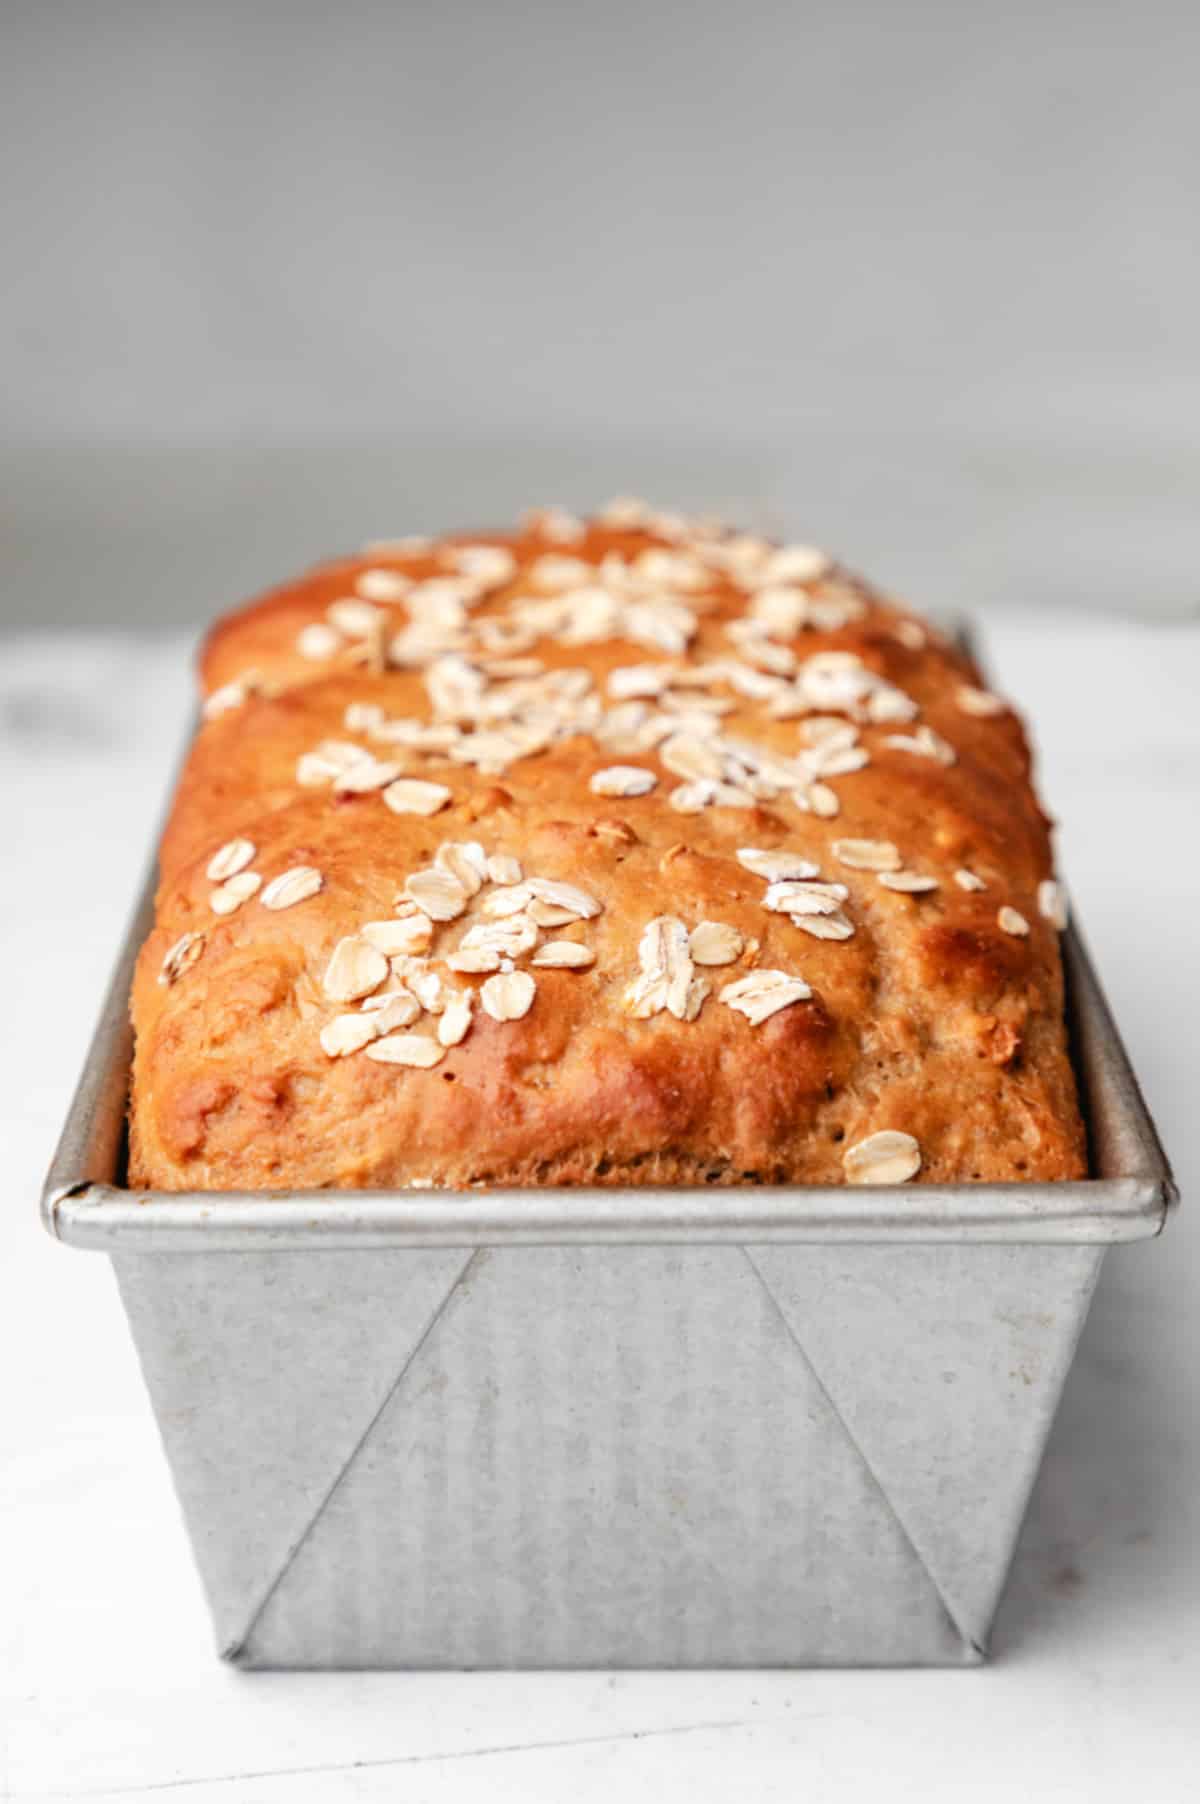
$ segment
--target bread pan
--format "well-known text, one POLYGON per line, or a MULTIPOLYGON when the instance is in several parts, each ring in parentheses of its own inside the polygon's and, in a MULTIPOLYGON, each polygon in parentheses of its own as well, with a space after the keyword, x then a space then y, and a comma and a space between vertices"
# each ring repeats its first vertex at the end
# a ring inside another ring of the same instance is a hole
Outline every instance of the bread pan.
POLYGON ((517 1668, 970 1664, 982 1658, 1024 1511, 1104 1255, 1110 1246, 1157 1234, 1176 1195, 1171 1175, 1077 927, 1063 941, 1073 1053, 1089 1134, 1090 1178, 1079 1182, 900 1186, 162 1194, 125 1187, 125 1128, 132 1045, 127 1003, 136 953, 151 924, 153 882, 147 882, 132 920, 44 1191, 45 1225, 63 1242, 111 1255, 225 1659, 246 1667, 517 1668))

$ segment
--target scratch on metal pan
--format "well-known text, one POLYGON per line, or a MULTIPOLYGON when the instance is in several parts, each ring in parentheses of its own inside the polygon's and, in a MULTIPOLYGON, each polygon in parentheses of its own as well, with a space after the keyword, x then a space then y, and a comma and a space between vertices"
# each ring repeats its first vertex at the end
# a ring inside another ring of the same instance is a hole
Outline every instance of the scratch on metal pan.
MULTIPOLYGON (((366 1771, 421 1764, 446 1764, 473 1759, 562 1750, 752 1727, 743 1719, 726 1719, 655 1728, 619 1731, 609 1734, 552 1740, 498 1744, 472 1749, 383 1757, 369 1760, 297 1766, 184 1778, 95 1790, 75 1790, 54 1795, 64 1798, 122 1798, 203 1786, 256 1782, 268 1779, 366 1771)), ((27 1794, 32 1797, 51 1794, 27 1794)))

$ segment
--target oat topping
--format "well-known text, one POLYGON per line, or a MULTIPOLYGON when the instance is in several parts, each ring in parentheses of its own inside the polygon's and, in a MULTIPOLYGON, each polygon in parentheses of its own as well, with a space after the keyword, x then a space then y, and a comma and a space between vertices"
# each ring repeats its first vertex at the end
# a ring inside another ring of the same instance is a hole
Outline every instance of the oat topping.
POLYGON ((322 980, 322 986, 327 996, 335 1002, 357 1001, 379 987, 390 974, 387 957, 361 935, 349 935, 340 940, 334 950, 322 980))
POLYGON ((707 980, 701 977, 693 976, 689 983, 685 1003, 683 1019, 690 1022, 697 1019, 704 1003, 711 992, 711 986, 707 980))
POLYGON ((921 1168, 922 1158, 920 1146, 914 1136, 898 1130, 884 1129, 875 1132, 847 1148, 843 1156, 843 1166, 848 1184, 901 1184, 915 1177, 921 1168))
POLYGON ((812 994, 810 986, 797 976, 777 970, 762 969, 720 989, 719 1001, 743 1014, 752 1025, 757 1025, 785 1007, 810 998, 812 994))
POLYGON ((301 629, 296 641, 296 649, 300 656, 313 661, 323 661, 334 657, 344 644, 341 634, 331 625, 321 622, 313 622, 301 629))
POLYGON ((375 1016, 368 1014, 342 1014, 322 1026, 319 1037, 322 1049, 330 1059, 344 1057, 360 1050, 377 1036, 379 1029, 375 1016))
POLYGON ((983 689, 969 685, 963 685, 956 691, 955 698, 958 707, 964 712, 983 719, 1000 715, 1008 711, 1008 704, 1001 698, 983 689))
POLYGON ((514 970, 489 977, 481 987, 480 998, 484 1010, 495 1020, 501 1022, 522 1019, 532 1006, 536 992, 535 980, 526 972, 514 970))
POLYGON ((204 701, 201 712, 203 718, 207 721, 238 708, 246 702, 252 694, 261 693, 261 684, 256 673, 248 671, 211 692, 204 701))
POLYGON ((442 1013, 447 999, 447 991, 440 974, 427 966, 421 969, 416 968, 416 960, 406 966, 407 982, 419 1001, 421 1007, 431 1014, 438 1015, 442 1013))
POLYGON ((411 578, 398 571, 381 567, 370 567, 359 573, 354 582, 354 586, 359 596, 371 602, 392 603, 402 600, 413 586, 411 578))
MULTIPOLYGON (((840 804, 836 793, 824 783, 814 781, 803 793, 803 805, 821 818, 834 818, 840 813, 840 804)), ((793 800, 801 803, 801 797, 798 793, 793 795, 793 800)))
POLYGON ((849 892, 845 884, 814 881, 785 881, 770 883, 762 902, 768 910, 793 916, 833 915, 841 912, 841 904, 848 899, 849 892))
POLYGON ((788 880, 805 880, 819 877, 819 866, 797 855, 780 850, 766 850, 744 847, 737 851, 738 862, 746 869, 771 883, 788 880))
MULTIPOLYGON (((753 598, 745 619, 769 637, 790 638, 812 623, 813 600, 807 592, 795 587, 778 585, 761 588, 753 598)), ((744 635, 744 643, 753 644, 754 635, 744 635)), ((790 660, 789 671, 795 668, 795 657, 790 660)))
POLYGON ((657 777, 653 772, 641 767, 618 765, 604 768, 594 773, 590 780, 589 787, 593 793, 602 796, 632 798, 648 794, 656 787, 657 777))
POLYGON ((808 583, 819 579, 830 569, 830 559, 826 553, 809 545, 791 544, 769 554, 763 567, 763 577, 769 583, 808 583))
POLYGON ((678 785, 668 793, 668 803, 675 811, 684 814, 700 814, 715 800, 717 786, 711 782, 702 780, 678 785))
POLYGON ((533 954, 530 961, 533 966, 552 968, 579 969, 591 966, 595 961, 595 954, 592 948, 571 940, 555 940, 544 943, 533 954))
MULTIPOLYGON (((468 929, 460 943, 460 952, 489 951, 502 969, 505 960, 514 960, 533 950, 540 940, 540 929, 527 912, 493 922, 480 922, 468 929)), ((495 969, 498 965, 494 963, 484 968, 495 969)))
POLYGON ((821 584, 811 604, 811 625, 822 631, 836 631, 864 617, 868 611, 868 604, 851 586, 826 579, 821 584))
POLYGON ((1053 879, 1044 879, 1039 883, 1037 897, 1039 913, 1060 932, 1065 931, 1069 921, 1069 910, 1065 892, 1060 884, 1053 879))
POLYGON ((211 858, 206 868, 206 878, 215 883, 221 883, 243 871, 253 860, 256 854, 256 847, 249 839, 235 838, 225 843, 211 858))
POLYGON ((863 839, 838 839, 833 842, 831 850, 836 860, 851 869, 879 872, 893 872, 901 870, 902 860, 898 848, 890 841, 863 839))
POLYGON ((886 735, 882 743, 887 747, 925 757, 947 766, 953 765, 957 759, 957 754, 949 743, 926 725, 920 725, 912 735, 886 735))
POLYGON ((805 755, 805 761, 808 769, 813 777, 822 780, 832 777, 851 774, 867 767, 871 761, 866 748, 860 745, 844 746, 819 745, 805 755))
POLYGON ((323 887, 323 879, 320 872, 310 865, 299 865, 290 868, 267 883, 261 894, 262 906, 277 911, 291 907, 319 893, 323 887))
POLYGON ((790 918, 793 925, 813 938, 830 941, 844 941, 854 936, 855 930, 853 923, 841 910, 825 915, 793 913, 790 918))
POLYGON ((302 754, 297 764, 296 781, 303 787, 317 787, 332 783, 362 761, 375 762, 365 748, 346 741, 324 740, 311 752, 302 754))
POLYGON ((572 923, 579 918, 575 910, 547 901, 535 895, 530 900, 527 911, 528 918, 538 926, 544 928, 556 927, 572 923))
POLYGON ((417 872, 408 877, 404 885, 404 894, 434 921, 445 922, 454 920, 464 912, 468 899, 467 894, 457 877, 448 871, 434 866, 417 872))
POLYGON ((494 887, 480 904, 479 914, 489 919, 501 919, 524 912, 533 900, 535 892, 528 883, 513 884, 494 887))
POLYGON ((573 918, 588 919, 600 914, 602 905, 586 891, 570 883, 536 877, 525 879, 529 889, 536 898, 551 906, 564 911, 573 918))
POLYGON ((513 856, 501 854, 491 854, 487 860, 487 875, 493 883, 507 885, 519 883, 522 878, 522 868, 519 861, 513 856))
POLYGON ((705 919, 692 929, 689 938, 689 952, 694 964, 705 966, 723 966, 736 962, 744 949, 743 935, 731 925, 705 919))
POLYGON ((1030 929, 1028 920, 1016 909, 1008 905, 1003 905, 997 913, 997 922, 1004 933, 1017 937, 1028 936, 1030 929))
POLYGON ((206 937, 204 932, 193 930, 184 933, 171 947, 165 955, 157 981, 169 988, 196 963, 203 951, 206 937))
POLYGON ((527 580, 536 590, 552 593, 563 589, 585 585, 593 580, 595 573, 594 565, 576 556, 548 554, 536 559, 526 574, 527 580))
POLYGON ((369 755, 363 755, 338 772, 333 779, 334 792, 341 795, 364 794, 387 789, 399 777, 401 766, 394 762, 377 759, 369 755))
POLYGON ((505 959, 513 960, 536 948, 540 937, 539 926, 523 913, 498 922, 480 921, 468 928, 455 951, 449 954, 446 961, 451 969, 465 973, 484 973, 500 970, 505 959))
MULTIPOLYGON (((391 661, 422 670, 434 721, 389 721, 371 704, 347 715, 351 728, 495 775, 573 735, 586 734, 614 754, 635 757, 657 749, 666 769, 683 780, 667 797, 678 812, 749 806, 788 795, 798 809, 831 819, 841 806, 829 779, 852 775, 871 763, 857 723, 911 722, 917 705, 850 651, 820 651, 801 661, 775 637, 802 622, 830 625, 830 610, 864 610, 867 604, 845 585, 828 585, 815 597, 792 581, 765 582, 757 574, 747 616, 726 629, 742 650, 742 658, 620 666, 605 681, 613 705, 606 709, 588 669, 545 669, 540 660, 521 655, 541 636, 567 646, 624 637, 683 659, 699 622, 671 588, 693 594, 713 580, 699 554, 650 549, 627 560, 610 552, 598 566, 557 554, 534 561, 503 619, 486 617, 471 627, 474 577, 434 578, 413 587, 404 598, 413 624, 390 642, 391 661), (720 733, 720 718, 740 705, 731 696, 707 692, 721 685, 778 719, 826 717, 796 756, 720 733), (544 595, 523 592, 528 584, 550 591, 544 595)), ((301 759, 298 780, 352 789, 370 782, 368 769, 356 770, 344 748, 327 743, 301 759)), ((594 793, 627 797, 651 792, 656 774, 633 762, 603 767, 590 784, 594 793)))
POLYGON ((385 612, 368 601, 352 597, 336 599, 326 610, 327 621, 339 632, 351 639, 361 639, 370 637, 383 625, 387 618, 385 612))
POLYGON ((664 694, 673 680, 677 680, 684 667, 647 664, 617 667, 608 673, 606 687, 611 697, 617 702, 639 699, 655 699, 664 694))
POLYGON ((855 724, 835 715, 823 715, 813 714, 803 719, 800 724, 801 735, 813 746, 821 746, 830 750, 847 748, 856 744, 860 732, 855 724))
POLYGON ((976 892, 986 889, 986 882, 967 867, 960 867, 954 871, 954 881, 963 890, 969 892, 976 892))
POLYGON ((599 510, 597 517, 601 523, 617 529, 635 529, 646 524, 651 511, 647 503, 639 498, 624 495, 615 497, 599 510))
POLYGON ((487 856, 482 845, 474 841, 464 842, 444 842, 435 853, 435 867, 445 870, 455 878, 468 896, 475 896, 490 879, 487 856))
POLYGON ((711 574, 702 562, 687 552, 657 548, 646 548, 637 554, 632 563, 622 575, 623 579, 635 587, 643 587, 673 589, 687 592, 703 590, 711 586, 711 574))
POLYGON ((466 545, 454 548, 450 554, 455 565, 485 591, 500 587, 510 581, 517 569, 517 562, 513 553, 504 546, 466 545))
POLYGON ((419 911, 405 917, 368 921, 358 929, 359 934, 388 958, 419 956, 428 950, 432 942, 433 924, 429 917, 419 911))
POLYGON ((397 972, 397 966, 402 962, 398 960, 389 960, 390 973, 382 988, 360 1001, 359 1008, 364 1014, 372 1014, 382 1010, 386 1003, 404 990, 404 986, 397 972))
POLYGON ((583 521, 562 506, 549 506, 527 510, 522 517, 522 524, 528 530, 557 543, 574 543, 585 536, 586 528, 583 521))
POLYGON ((439 1043, 446 1048, 460 1044, 469 1032, 473 1017, 473 995, 471 991, 456 990, 447 999, 438 1021, 437 1036, 439 1043))
POLYGON ((648 1018, 665 1010, 681 1020, 694 1017, 707 992, 693 992, 694 975, 687 927, 675 916, 660 916, 650 921, 642 934, 638 947, 640 974, 625 991, 625 1008, 636 1018, 648 1018))
POLYGON ((444 808, 452 800, 452 791, 442 784, 415 779, 397 778, 388 782, 383 792, 383 799, 388 808, 398 814, 412 814, 430 816, 444 808))
POLYGON ((378 1034, 385 1034, 411 1025, 422 1013, 422 1004, 418 997, 402 985, 393 991, 376 998, 368 998, 361 1007, 368 1009, 378 1034))
POLYGON ((477 943, 470 946, 463 944, 447 955, 446 963, 453 972, 464 974, 484 974, 500 970, 503 960, 500 950, 477 943))
POLYGON ((230 878, 210 893, 210 906, 215 914, 225 917, 232 914, 257 893, 262 883, 261 874, 245 870, 230 878))
MULTIPOLYGON (((460 739, 460 731, 456 726, 423 723, 418 720, 381 718, 368 729, 376 739, 388 744, 400 746, 431 755, 440 755, 449 751, 460 739)), ((350 727, 350 710, 347 710, 346 725, 350 727)))
POLYGON ((848 714, 852 719, 874 723, 913 720, 918 712, 917 704, 865 664, 856 654, 846 651, 824 651, 810 656, 799 666, 794 685, 796 699, 801 708, 848 714))
POLYGON ((939 880, 931 876, 904 869, 890 871, 882 871, 878 873, 877 880, 881 886, 896 891, 913 894, 927 893, 939 888, 939 880))

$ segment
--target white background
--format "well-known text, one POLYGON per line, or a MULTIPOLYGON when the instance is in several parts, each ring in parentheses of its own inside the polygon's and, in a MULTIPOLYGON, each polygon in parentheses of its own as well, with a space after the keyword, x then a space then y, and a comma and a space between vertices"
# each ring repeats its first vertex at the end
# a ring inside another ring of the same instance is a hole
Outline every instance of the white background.
POLYGON ((953 606, 1042 601, 1150 613, 1197 611, 1196 496, 1200 489, 1200 235, 1196 232, 1200 10, 1192 0, 603 0, 203 0, 3 0, 0 66, 0 391, 0 621, 198 621, 299 563, 385 531, 483 525, 537 499, 593 504, 617 489, 708 505, 840 550, 887 581, 953 606))
MULTIPOLYGON (((6 955, 6 1014, 0 1072, 9 1194, 0 1225, 4 1273, 0 1669, 4 1795, 14 1800, 183 1798, 190 1804, 349 1804, 349 1800, 650 1800, 654 1804, 789 1800, 1054 1800, 1056 1804, 1183 1804, 1196 1796, 1200 1681, 1200 1237, 1186 1205, 1156 1241, 1110 1252, 995 1634, 995 1664, 980 1671, 649 1675, 239 1675, 220 1666, 110 1272, 102 1259, 52 1245, 36 1222, 36 1191, 74 1079, 188 698, 182 645, 79 637, 9 641, 0 670, 0 756, 9 787, 0 911, 6 955)), ((1200 639, 1190 630, 1014 616, 993 621, 988 635, 997 674, 1040 724, 1046 792, 1063 821, 1062 855, 1107 987, 1186 1193, 1200 1168, 1197 795, 1200 791, 1200 639)))
POLYGON ((6 168, 2 341, 18 346, 2 431, 30 436, 258 438, 637 434, 670 442, 755 445, 845 420, 865 429, 937 424, 1108 441, 1151 433, 1190 443, 1200 380, 1193 353, 1200 256, 1194 225, 1200 18, 1187 0, 1009 0, 1002 8, 938 0, 842 0, 837 6, 781 0, 610 0, 598 7, 539 0, 441 0, 439 5, 304 1, 6 0, 0 122, 6 168))

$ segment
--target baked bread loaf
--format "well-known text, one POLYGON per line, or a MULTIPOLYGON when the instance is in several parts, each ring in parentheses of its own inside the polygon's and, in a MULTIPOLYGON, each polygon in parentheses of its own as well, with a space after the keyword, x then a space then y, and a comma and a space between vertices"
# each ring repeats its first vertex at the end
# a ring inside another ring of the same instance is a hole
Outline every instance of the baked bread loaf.
POLYGON ((587 523, 554 508, 528 516, 519 530, 380 543, 314 570, 220 621, 202 651, 203 716, 162 842, 157 918, 135 975, 131 1181, 157 1190, 399 1186, 809 1183, 1068 1179, 1085 1173, 1085 1146, 1065 1034, 1058 934, 1064 915, 1022 725, 957 647, 821 554, 618 502, 587 523))

